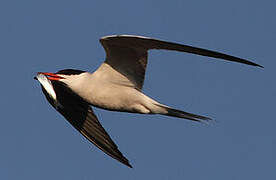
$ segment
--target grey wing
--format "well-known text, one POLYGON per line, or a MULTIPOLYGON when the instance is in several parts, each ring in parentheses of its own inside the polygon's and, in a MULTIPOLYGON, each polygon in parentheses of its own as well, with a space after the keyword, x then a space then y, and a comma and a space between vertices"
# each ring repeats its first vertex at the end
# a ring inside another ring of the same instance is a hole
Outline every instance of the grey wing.
POLYGON ((84 136, 91 142, 104 152, 113 158, 128 166, 129 167, 133 167, 129 163, 128 159, 124 157, 122 153, 119 150, 117 146, 110 137, 105 130, 101 125, 93 111, 89 105, 89 104, 84 101, 74 93, 70 92, 70 90, 63 85, 62 85, 57 82, 53 82, 53 86, 56 92, 58 104, 51 98, 42 86, 42 90, 50 104, 68 120, 70 124, 74 127, 84 136))
POLYGON ((143 85, 147 63, 147 51, 151 49, 160 49, 177 51, 190 53, 205 56, 222 59, 234 62, 242 63, 244 64, 262 67, 262 66, 247 60, 229 55, 218 52, 195 47, 191 46, 174 43, 140 36, 124 35, 116 35, 112 36, 107 36, 100 39, 100 41, 104 48, 106 52, 106 59, 104 63, 105 67, 108 66, 119 73, 125 77, 121 78, 123 77, 119 77, 124 81, 128 80, 129 84, 140 90, 141 90, 143 85))

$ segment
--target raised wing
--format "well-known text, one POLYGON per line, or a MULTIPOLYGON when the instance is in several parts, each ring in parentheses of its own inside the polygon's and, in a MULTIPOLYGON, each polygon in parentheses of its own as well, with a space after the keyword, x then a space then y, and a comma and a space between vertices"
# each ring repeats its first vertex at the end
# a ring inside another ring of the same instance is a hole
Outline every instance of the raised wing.
POLYGON ((82 100, 79 96, 72 92, 66 86, 59 82, 52 81, 53 88, 55 89, 57 101, 52 98, 42 86, 42 90, 50 104, 68 120, 72 126, 73 126, 84 136, 91 142, 104 152, 113 158, 128 166, 128 167, 132 167, 129 162, 118 149, 116 145, 112 140, 105 130, 101 125, 93 111, 89 105, 89 104, 82 100))
MULTIPOLYGON (((111 72, 112 76, 109 78, 121 78, 124 83, 127 79, 129 81, 129 85, 131 85, 140 90, 141 90, 143 85, 147 63, 147 51, 151 49, 159 49, 179 51, 184 52, 205 56, 217 58, 226 60, 245 64, 250 65, 262 67, 262 66, 247 60, 240 58, 217 52, 191 46, 158 40, 146 37, 139 36, 125 35, 115 35, 113 36, 106 36, 100 39, 100 41, 104 48, 106 52, 106 59, 101 68, 105 68, 105 73, 107 73, 109 69, 105 67, 113 68, 114 69, 109 71, 116 71, 125 77, 114 77, 114 73, 111 72)), ((100 68, 99 73, 102 70, 100 68)))

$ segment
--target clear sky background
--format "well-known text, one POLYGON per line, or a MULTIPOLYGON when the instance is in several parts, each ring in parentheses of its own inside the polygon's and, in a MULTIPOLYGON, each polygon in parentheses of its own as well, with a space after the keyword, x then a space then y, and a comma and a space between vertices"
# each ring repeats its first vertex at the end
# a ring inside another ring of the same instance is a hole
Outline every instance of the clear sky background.
POLYGON ((67 0, 0 0, 0 47, 1 87, 0 162, 0 179, 39 179, 43 180, 54 179, 79 179, 83 180, 94 179, 182 179, 243 180, 276 179, 276 127, 275 114, 276 86, 275 79, 276 5, 275 1, 239 0, 213 0, 207 1, 161 0, 157 1, 149 0, 130 1, 124 0, 109 1, 67 0), (150 51, 148 67, 144 87, 144 92, 160 102, 182 110, 211 117, 216 120, 207 125, 170 117, 155 115, 150 116, 106 111, 95 108, 96 114, 121 151, 130 161, 134 168, 130 169, 100 151, 83 137, 59 114, 49 105, 41 91, 39 84, 33 78, 38 71, 55 72, 61 69, 72 68, 93 71, 102 63, 105 57, 105 52, 98 41, 100 37, 113 34, 127 34, 142 35, 218 51, 248 59, 263 65, 264 69, 241 64, 225 62, 211 58, 176 52, 162 51, 150 51))

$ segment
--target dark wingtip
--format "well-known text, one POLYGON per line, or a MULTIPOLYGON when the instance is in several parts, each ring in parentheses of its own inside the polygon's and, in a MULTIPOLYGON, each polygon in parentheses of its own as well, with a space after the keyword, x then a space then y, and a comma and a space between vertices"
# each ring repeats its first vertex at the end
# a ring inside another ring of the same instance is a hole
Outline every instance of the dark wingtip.
POLYGON ((133 168, 131 164, 130 164, 128 160, 124 161, 121 161, 122 163, 130 168, 133 168))
POLYGON ((246 64, 259 67, 261 68, 265 68, 263 66, 256 63, 250 61, 245 60, 243 60, 247 62, 244 64, 246 64))
POLYGON ((257 67, 264 68, 264 67, 258 64, 256 64, 257 67))
POLYGON ((129 162, 127 165, 129 168, 133 168, 131 164, 130 166, 129 162))
POLYGON ((253 62, 247 60, 241 59, 244 61, 238 61, 236 62, 243 63, 248 65, 257 66, 255 67, 265 68, 263 66, 253 62))
POLYGON ((36 80, 38 80, 36 76, 33 78, 36 80))
POLYGON ((205 124, 209 124, 209 123, 214 121, 214 119, 207 117, 205 117, 198 120, 198 122, 205 124))

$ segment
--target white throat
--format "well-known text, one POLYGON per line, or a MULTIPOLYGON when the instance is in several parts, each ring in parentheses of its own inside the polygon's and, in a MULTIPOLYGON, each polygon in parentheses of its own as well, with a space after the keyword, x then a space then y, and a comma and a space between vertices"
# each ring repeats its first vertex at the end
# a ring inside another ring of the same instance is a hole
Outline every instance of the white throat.
POLYGON ((36 77, 37 79, 48 93, 54 100, 58 100, 56 98, 56 94, 53 88, 53 86, 51 82, 46 76, 42 74, 38 74, 36 77))

